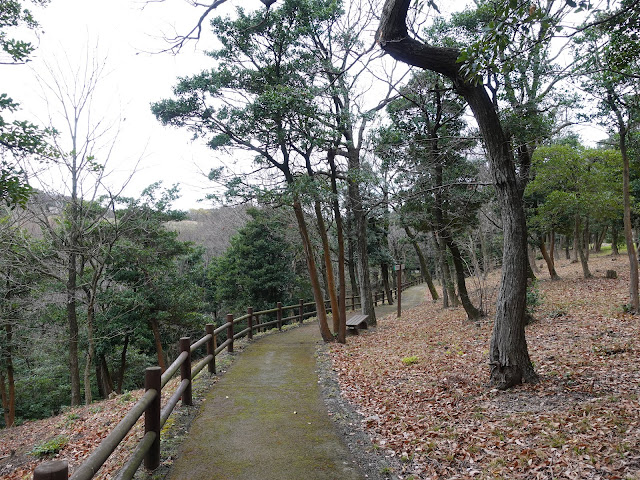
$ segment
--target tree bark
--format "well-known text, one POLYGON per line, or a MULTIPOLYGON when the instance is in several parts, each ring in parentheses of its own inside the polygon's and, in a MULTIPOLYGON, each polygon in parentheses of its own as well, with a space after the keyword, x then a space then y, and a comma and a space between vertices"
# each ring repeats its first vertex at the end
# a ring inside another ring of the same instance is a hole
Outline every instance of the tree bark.
POLYGON ((409 228, 407 225, 402 225, 414 249, 419 260, 421 275, 424 279, 428 287, 433 300, 433 301, 437 301, 439 298, 437 291, 434 285, 432 277, 430 274, 428 266, 424 255, 417 241, 416 236, 409 228))
POLYGON ((66 291, 67 301, 66 307, 69 333, 69 350, 68 354, 71 391, 71 406, 76 406, 80 405, 80 377, 78 356, 79 344, 79 331, 76 307, 77 303, 77 254, 73 251, 68 254, 68 278, 66 291))
POLYGON ((545 242, 543 236, 539 236, 539 247, 547 265, 550 276, 552 281, 561 280, 555 269, 555 265, 553 257, 547 251, 545 242))
POLYGON ((581 232, 581 224, 579 215, 577 215, 575 220, 576 224, 575 229, 577 233, 576 238, 578 239, 577 244, 577 250, 578 256, 580 260, 583 272, 583 276, 585 279, 592 278, 592 275, 589 270, 587 257, 585 256, 583 242, 584 235, 582 234, 585 232, 581 232))
POLYGON ((327 156, 331 171, 331 185, 333 196, 333 201, 332 203, 336 228, 338 248, 338 270, 339 292, 338 300, 340 316, 340 322, 337 339, 338 343, 346 343, 346 303, 345 250, 344 229, 341 210, 340 209, 337 182, 337 170, 335 162, 336 153, 334 149, 329 149, 327 156))
POLYGON ((616 223, 612 224, 612 255, 614 256, 618 256, 619 254, 618 245, 619 239, 618 230, 615 224, 616 223))
POLYGON ((14 426, 15 420, 16 397, 14 372, 13 357, 13 328, 10 322, 5 323, 5 329, 7 345, 5 349, 2 353, 2 359, 5 364, 6 378, 4 373, 0 368, 0 393, 4 414, 5 426, 8 428, 14 426))
POLYGON ((484 312, 473 305, 468 294, 466 287, 464 267, 462 260, 462 256, 457 245, 450 236, 446 236, 446 243, 452 255, 455 270, 459 296, 468 318, 468 320, 475 321, 485 316, 484 312))
POLYGON ((158 365, 163 373, 166 369, 166 365, 162 343, 160 334, 159 325, 157 319, 154 318, 150 319, 150 324, 154 338, 154 342, 157 356, 158 365))
POLYGON ((435 232, 433 232, 433 237, 437 252, 440 265, 443 293, 443 308, 448 308, 450 305, 456 307, 460 305, 459 299, 457 297, 450 279, 452 278, 448 262, 446 256, 446 246, 443 241, 439 238, 435 232))
POLYGON ((458 49, 432 47, 408 37, 405 20, 411 0, 387 0, 384 6, 377 35, 377 39, 383 49, 394 58, 419 67, 440 73, 451 79, 457 92, 463 96, 468 103, 478 124, 489 158, 491 171, 501 212, 504 237, 502 275, 490 348, 490 382, 502 390, 526 381, 536 381, 537 377, 529 357, 525 334, 525 313, 527 278, 527 243, 525 215, 522 200, 522 188, 517 179, 510 143, 502 128, 498 115, 491 100, 483 86, 468 82, 459 74, 458 49))
POLYGON ((318 317, 320 331, 322 338, 325 342, 333 341, 333 336, 328 326, 328 322, 322 289, 320 285, 317 268, 311 243, 306 224, 302 207, 298 199, 293 201, 293 207, 307 262, 308 269, 318 317))
POLYGON ((381 266, 381 274, 383 286, 383 289, 388 300, 388 305, 393 305, 393 300, 390 282, 389 279, 389 265, 384 262, 381 266))
POLYGON ((536 255, 535 248, 534 246, 530 246, 528 250, 529 260, 529 262, 534 273, 538 273, 541 271, 540 270, 536 262, 536 255))
POLYGON ((126 364, 127 352, 130 336, 126 333, 123 346, 121 353, 120 364, 118 372, 118 384, 116 392, 118 394, 122 394, 123 388, 124 378, 126 370, 126 364))
POLYGON ((323 255, 326 287, 330 302, 332 315, 332 321, 333 331, 335 335, 339 335, 340 325, 340 308, 337 295, 336 296, 335 280, 329 242, 320 202, 316 199, 314 205, 319 232, 323 247, 323 255))

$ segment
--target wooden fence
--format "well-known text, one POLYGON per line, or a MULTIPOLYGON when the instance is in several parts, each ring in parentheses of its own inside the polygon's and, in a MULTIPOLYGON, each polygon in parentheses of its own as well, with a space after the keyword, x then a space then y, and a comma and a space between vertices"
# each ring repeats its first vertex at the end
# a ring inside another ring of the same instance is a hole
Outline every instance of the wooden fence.
MULTIPOLYGON (((70 480, 87 480, 92 479, 134 426, 140 417, 144 415, 145 433, 126 463, 115 476, 117 480, 131 480, 142 462, 148 470, 155 470, 160 465, 160 432, 179 400, 185 405, 192 405, 192 380, 207 366, 209 373, 216 373, 216 356, 226 348, 228 352, 233 352, 235 340, 246 336, 251 340, 255 332, 265 331, 269 328, 280 328, 289 321, 302 323, 304 319, 316 316, 317 311, 308 309, 316 304, 312 302, 306 303, 301 299, 297 305, 283 306, 279 301, 276 308, 255 312, 249 307, 246 314, 236 318, 229 313, 224 324, 216 328, 211 324, 206 324, 204 336, 192 344, 190 337, 184 337, 179 340, 180 354, 163 374, 160 367, 148 367, 145 372, 145 393, 109 434, 81 465, 73 473, 70 480), (181 382, 168 400, 165 406, 161 407, 161 391, 179 370, 181 382), (192 354, 202 348, 206 347, 206 355, 192 366, 192 354), (226 332, 226 340, 217 346, 217 338, 222 332, 226 332), (275 315, 276 319, 261 323, 262 318, 275 315), (241 331, 235 332, 236 325, 247 324, 241 331)), ((68 480, 68 461, 52 461, 40 465, 34 469, 33 480, 68 480)), ((361 303, 359 296, 350 296, 351 310, 359 308, 361 303)), ((375 304, 386 301, 383 293, 374 295, 375 304)), ((421 283, 422 278, 414 281, 402 284, 402 289, 421 283)), ((393 289, 393 294, 397 297, 397 289, 393 289)))

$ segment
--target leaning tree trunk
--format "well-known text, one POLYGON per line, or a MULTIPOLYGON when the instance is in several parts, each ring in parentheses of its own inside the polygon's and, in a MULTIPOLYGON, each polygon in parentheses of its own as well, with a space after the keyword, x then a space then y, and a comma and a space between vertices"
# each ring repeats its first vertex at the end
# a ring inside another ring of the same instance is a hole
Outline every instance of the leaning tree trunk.
POLYGON ((458 63, 459 51, 453 48, 432 47, 408 37, 406 18, 411 0, 386 0, 376 38, 385 51, 397 59, 419 67, 437 72, 451 79, 457 92, 463 96, 470 106, 479 127, 489 159, 491 172, 501 212, 504 234, 502 275, 490 348, 491 383, 502 389, 508 388, 524 381, 536 381, 537 377, 529 357, 525 334, 525 313, 527 278, 527 243, 525 214, 522 199, 522 190, 517 179, 510 143, 502 128, 498 115, 491 100, 483 86, 471 83, 461 76, 458 63))
POLYGON ((320 202, 316 199, 314 205, 319 232, 323 247, 323 255, 326 289, 330 301, 332 316, 333 331, 335 335, 339 334, 341 320, 340 315, 341 313, 335 286, 335 281, 329 241, 323 216, 320 202))
POLYGON ((316 306, 318 320, 322 339, 326 342, 333 341, 333 336, 328 326, 327 315, 322 290, 320 284, 312 246, 306 225, 301 204, 298 200, 294 200, 293 207, 297 222, 299 231, 302 241, 306 259, 313 293, 316 306))
POLYGON ((455 269, 457 283, 459 296, 468 318, 471 321, 475 321, 485 316, 484 312, 474 306, 470 299, 466 286, 464 267, 462 260, 462 256, 457 245, 448 234, 445 239, 447 246, 451 253, 455 269))
POLYGON ((166 365, 159 327, 157 319, 153 318, 149 320, 152 331, 154 338, 154 342, 156 350, 158 365, 163 373, 166 369, 166 365))
POLYGON ((552 255, 550 255, 546 248, 546 244, 543 236, 539 236, 539 247, 547 265, 551 280, 561 280, 555 269, 555 263, 552 255))
POLYGON ((439 297, 431 276, 429 270, 426 260, 422 251, 417 241, 416 236, 405 224, 404 229, 418 257, 420 266, 421 274, 427 284, 428 287, 433 300, 433 301, 437 301, 439 297))

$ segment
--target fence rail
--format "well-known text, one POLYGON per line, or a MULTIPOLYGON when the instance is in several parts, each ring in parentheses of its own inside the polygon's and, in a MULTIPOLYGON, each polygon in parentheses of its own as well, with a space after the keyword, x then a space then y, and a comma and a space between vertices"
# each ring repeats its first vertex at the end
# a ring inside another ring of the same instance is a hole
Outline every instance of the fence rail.
MULTIPOLYGON (((205 326, 205 335, 192 344, 190 337, 182 337, 179 342, 180 353, 173 363, 162 373, 160 366, 150 367, 145 370, 145 393, 102 442, 73 473, 70 480, 91 480, 139 420, 144 414, 145 434, 138 443, 126 464, 117 472, 116 480, 131 480, 142 462, 147 470, 154 470, 160 465, 160 431, 180 400, 183 405, 192 405, 192 381, 207 366, 209 373, 216 373, 216 356, 226 348, 228 352, 233 352, 234 341, 245 336, 252 340, 254 332, 265 331, 269 327, 281 329, 283 325, 289 322, 301 323, 306 319, 317 315, 317 310, 308 310, 316 304, 300 299, 299 304, 284 306, 279 302, 275 308, 254 312, 252 307, 248 308, 246 314, 235 318, 232 314, 228 314, 225 323, 216 328, 212 323, 205 326), (162 409, 161 404, 161 391, 179 370, 181 380, 162 409), (206 355, 192 367, 192 354, 206 345, 206 355), (260 322, 260 317, 276 313, 276 320, 260 322), (218 335, 226 331, 226 340, 217 346, 218 335), (246 321, 247 327, 235 333, 235 326, 246 321), (283 318, 284 312, 292 312, 294 313, 283 318)), ((54 461, 44 463, 36 467, 33 472, 33 480, 68 480, 68 461, 54 461)), ((361 307, 360 296, 351 295, 351 310, 361 307)), ((385 291, 374 294, 374 303, 385 302, 385 291)), ((422 278, 402 284, 401 290, 422 282, 422 278)), ((397 287, 391 291, 397 299, 397 287)), ((329 310, 329 301, 325 299, 325 304, 329 310)))

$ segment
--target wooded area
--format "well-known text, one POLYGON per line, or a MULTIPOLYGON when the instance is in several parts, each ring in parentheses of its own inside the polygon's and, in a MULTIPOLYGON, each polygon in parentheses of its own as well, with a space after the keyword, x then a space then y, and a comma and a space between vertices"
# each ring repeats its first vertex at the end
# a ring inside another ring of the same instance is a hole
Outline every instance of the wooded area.
MULTIPOLYGON (((469 322, 494 314, 488 356, 490 383, 501 390, 538 379, 526 344, 527 300, 534 289, 538 255, 544 259, 551 279, 560 278, 555 265, 561 255, 580 264, 585 280, 592 276, 588 256, 610 246, 614 254, 625 248, 630 267, 627 312, 639 312, 637 255, 638 137, 638 74, 640 11, 637 0, 593 4, 582 0, 482 1, 446 16, 435 1, 340 2, 320 0, 283 0, 239 7, 232 16, 215 16, 219 1, 209 5, 192 33, 176 38, 169 48, 177 52, 203 28, 211 28, 218 42, 202 61, 202 73, 179 78, 170 99, 160 99, 150 107, 161 124, 190 131, 215 151, 237 159, 233 167, 212 164, 209 179, 225 193, 212 199, 227 207, 181 213, 172 208, 179 188, 152 184, 137 198, 127 198, 105 181, 119 125, 106 125, 92 103, 107 63, 88 52, 83 64, 68 67, 53 59, 39 80, 51 109, 47 126, 21 120, 19 106, 7 93, 0 93, 0 195, 5 206, 1 222, 0 385, 4 427, 58 413, 63 408, 141 387, 138 372, 154 363, 165 369, 178 354, 173 341, 210 323, 223 324, 227 315, 313 297, 323 340, 345 343, 347 297, 359 295, 363 312, 375 326, 374 295, 394 289, 394 264, 405 264, 410 275, 425 277, 432 299, 445 307, 462 305, 469 322), (578 136, 571 127, 586 122, 603 127, 608 134, 598 145, 578 136), (497 268, 502 275, 494 313, 486 290, 486 277, 497 268)), ((37 29, 37 22, 24 1, 12 0, 0 4, 2 63, 24 64, 36 47, 20 39, 17 27, 37 29)))

